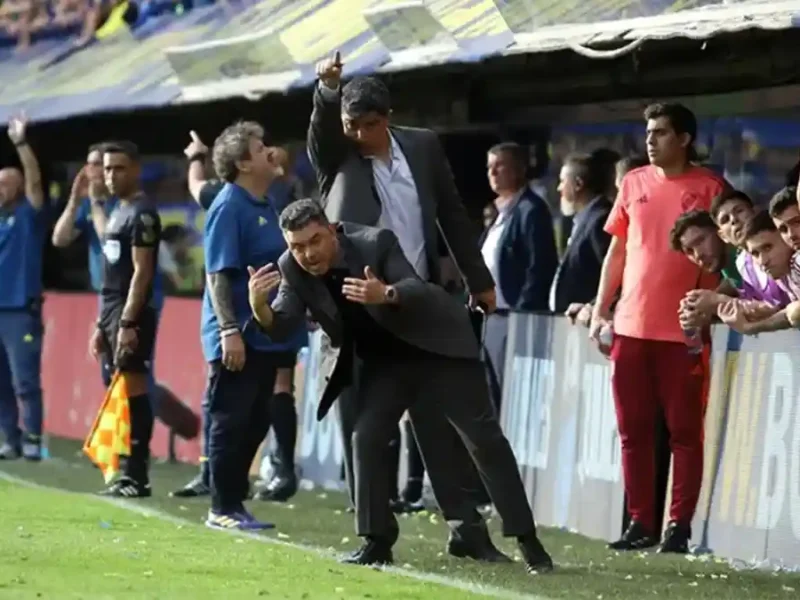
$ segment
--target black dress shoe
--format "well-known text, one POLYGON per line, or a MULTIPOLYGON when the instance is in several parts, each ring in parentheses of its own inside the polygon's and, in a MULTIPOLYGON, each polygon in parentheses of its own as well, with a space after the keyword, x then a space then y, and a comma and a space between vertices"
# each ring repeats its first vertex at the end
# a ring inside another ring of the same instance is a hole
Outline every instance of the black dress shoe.
POLYGON ((170 493, 170 497, 187 498, 206 496, 210 494, 210 488, 203 480, 202 476, 198 475, 197 477, 180 489, 170 493))
POLYGON ((451 534, 447 544, 447 553, 458 558, 469 558, 483 562, 496 563, 508 563, 513 562, 512 559, 497 549, 487 534, 484 539, 466 541, 459 536, 451 534))
POLYGON ((691 537, 691 527, 675 522, 670 522, 665 530, 662 541, 658 549, 658 553, 668 553, 687 554, 689 550, 688 544, 691 537))
POLYGON ((340 561, 345 564, 370 565, 389 565, 393 563, 392 545, 386 538, 367 538, 363 546, 340 561))
POLYGON ((523 557, 526 567, 526 571, 531 574, 538 574, 552 571, 554 567, 552 559, 543 546, 535 533, 525 536, 521 536, 518 540, 519 547, 523 557))
POLYGON ((298 489, 298 479, 293 472, 288 475, 277 475, 263 488, 256 492, 254 498, 258 500, 278 502, 286 502, 296 494, 298 489))
POLYGON ((628 528, 620 539, 608 544, 609 549, 620 551, 626 551, 641 550, 653 547, 658 544, 658 540, 638 522, 632 520, 628 528))

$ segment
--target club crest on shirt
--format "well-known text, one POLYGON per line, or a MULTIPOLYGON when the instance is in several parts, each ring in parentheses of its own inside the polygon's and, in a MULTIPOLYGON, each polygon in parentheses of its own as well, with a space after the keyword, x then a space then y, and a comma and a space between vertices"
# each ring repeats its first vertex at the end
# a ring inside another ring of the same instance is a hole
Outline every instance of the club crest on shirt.
POLYGON ((121 245, 119 241, 113 239, 109 239, 104 242, 103 247, 103 253, 110 264, 115 264, 119 261, 121 254, 121 245))

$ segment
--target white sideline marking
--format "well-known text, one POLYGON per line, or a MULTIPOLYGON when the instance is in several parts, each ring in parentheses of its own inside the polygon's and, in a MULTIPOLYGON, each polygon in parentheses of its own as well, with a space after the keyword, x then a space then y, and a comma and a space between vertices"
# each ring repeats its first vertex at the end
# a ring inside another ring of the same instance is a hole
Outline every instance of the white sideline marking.
MULTIPOLYGON (((544 596, 531 594, 524 594, 487 585, 479 584, 435 574, 399 567, 382 567, 377 569, 427 583, 433 583, 489 597, 511 600, 552 600, 544 596)), ((41 484, 9 474, 0 469, 0 480, 19 485, 28 488, 59 492, 65 494, 85 497, 97 501, 106 502, 120 508, 148 517, 152 517, 178 525, 186 526, 201 527, 199 523, 178 517, 151 507, 146 506, 130 500, 111 498, 67 490, 41 484)), ((233 530, 219 530, 219 533, 248 538, 259 542, 293 548, 312 553, 327 559, 335 558, 336 554, 322 548, 300 544, 243 531, 233 530)), ((533 586, 536 579, 532 576, 531 581, 533 586)))

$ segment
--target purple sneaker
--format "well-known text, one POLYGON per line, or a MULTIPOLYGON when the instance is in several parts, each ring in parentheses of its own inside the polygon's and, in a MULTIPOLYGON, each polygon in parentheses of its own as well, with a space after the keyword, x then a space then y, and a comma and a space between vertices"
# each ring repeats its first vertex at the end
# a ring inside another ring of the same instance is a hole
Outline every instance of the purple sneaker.
POLYGON ((210 510, 205 524, 209 527, 220 529, 235 529, 243 531, 256 531, 274 528, 274 524, 270 523, 259 522, 245 510, 225 513, 217 513, 210 510))

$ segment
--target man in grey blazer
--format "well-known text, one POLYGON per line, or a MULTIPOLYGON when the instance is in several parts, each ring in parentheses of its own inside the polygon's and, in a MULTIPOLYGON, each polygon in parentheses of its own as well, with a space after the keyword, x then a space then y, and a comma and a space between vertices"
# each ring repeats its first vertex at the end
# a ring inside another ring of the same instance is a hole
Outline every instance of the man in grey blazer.
MULTIPOLYGON (((401 249, 417 274, 424 280, 440 284, 440 227, 458 267, 465 277, 473 302, 493 311, 496 303, 494 283, 480 253, 477 228, 470 221, 457 191, 447 159, 435 131, 389 125, 390 101, 388 90, 378 79, 358 78, 341 87, 342 64, 338 53, 317 66, 319 81, 314 93, 314 103, 307 139, 307 150, 318 179, 322 201, 328 218, 333 222, 345 221, 390 229, 398 238, 401 249)), ((448 545, 450 554, 492 561, 506 559, 491 544, 482 519, 476 509, 479 483, 463 445, 438 406, 428 402, 418 402, 409 409, 410 420, 441 509, 459 522, 448 545)), ((352 450, 349 446, 352 429, 359 410, 357 389, 346 389, 338 404, 345 448, 345 468, 352 493, 352 450)), ((420 398, 428 392, 420 389, 420 398)))
POLYGON ((363 361, 358 383, 360 409, 353 431, 355 479, 356 530, 366 543, 344 561, 357 564, 391 564, 392 547, 398 536, 398 526, 389 504, 387 440, 405 411, 421 396, 420 387, 430 391, 422 401, 437 404, 463 438, 503 521, 504 535, 516 537, 529 572, 552 570, 552 560, 539 541, 514 455, 494 413, 479 360, 478 346, 467 311, 441 287, 422 281, 405 257, 397 238, 391 231, 347 223, 331 225, 320 206, 312 200, 295 202, 282 212, 280 223, 289 249, 279 260, 280 273, 272 265, 250 270, 249 295, 255 321, 274 341, 291 335, 304 320, 308 311, 324 332, 320 370, 323 388, 316 418, 322 419, 345 386, 350 384, 353 354, 363 361), (278 293, 270 307, 269 294, 279 285, 278 293))

